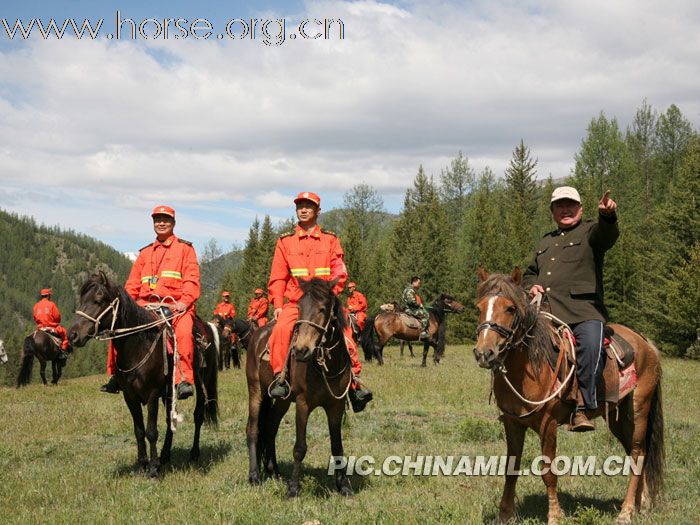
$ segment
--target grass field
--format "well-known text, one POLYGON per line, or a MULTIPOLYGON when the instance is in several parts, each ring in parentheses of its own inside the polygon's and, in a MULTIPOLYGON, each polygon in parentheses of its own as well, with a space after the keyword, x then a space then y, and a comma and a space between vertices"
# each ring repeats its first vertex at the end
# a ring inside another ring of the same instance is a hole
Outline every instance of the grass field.
MULTIPOLYGON (((244 373, 237 369, 220 374, 220 427, 202 429, 202 459, 195 465, 186 461, 192 437, 191 399, 178 404, 187 411, 187 419, 175 435, 172 464, 161 481, 148 480, 135 466, 136 451, 130 416, 121 397, 98 393, 103 375, 66 380, 56 387, 42 387, 37 381, 23 390, 0 388, 2 437, 0 441, 0 520, 4 523, 300 523, 317 521, 323 524, 352 523, 490 523, 496 512, 503 483, 501 476, 353 476, 354 498, 345 499, 336 494, 331 476, 327 476, 330 447, 324 413, 317 411, 311 417, 301 496, 292 502, 286 499, 286 482, 269 480, 259 487, 248 486, 245 435, 247 396, 244 373)), ((477 367, 467 346, 450 346, 440 367, 419 368, 420 358, 398 357, 398 349, 389 347, 386 366, 366 365, 363 375, 376 398, 361 415, 349 414, 343 430, 346 455, 373 455, 378 462, 391 455, 505 455, 505 445, 496 407, 488 404, 490 375, 477 367)), ((666 429, 667 472, 665 493, 654 511, 638 518, 635 523, 657 524, 698 523, 700 519, 700 384, 700 362, 665 359, 663 388, 666 429)), ((560 502, 568 517, 565 523, 590 524, 613 523, 625 492, 626 477, 576 477, 566 476, 559 479, 560 502)), ((559 431, 559 455, 624 455, 623 450, 598 419, 598 430, 584 435, 559 431)), ((518 507, 521 523, 545 523, 547 502, 541 478, 529 476, 518 482, 518 507)), ((277 444, 283 477, 291 472, 294 419, 291 410, 282 424, 277 444)), ((524 463, 539 455, 538 440, 530 431, 526 441, 524 463)))

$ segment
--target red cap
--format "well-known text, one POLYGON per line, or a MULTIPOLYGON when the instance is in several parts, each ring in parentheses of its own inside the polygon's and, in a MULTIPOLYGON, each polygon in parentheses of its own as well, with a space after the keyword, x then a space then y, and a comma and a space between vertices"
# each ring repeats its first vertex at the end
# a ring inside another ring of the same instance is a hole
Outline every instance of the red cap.
POLYGON ((227 291, 224 291, 222 294, 223 297, 229 297, 230 295, 231 294, 227 291))
POLYGON ((349 282, 347 286, 348 286, 348 288, 352 287, 356 287, 356 283, 354 282, 349 282))
POLYGON ((295 204, 297 204, 301 201, 305 200, 310 201, 320 207, 320 197, 316 193, 310 192, 300 192, 294 201, 295 204))
POLYGON ((254 291, 254 293, 258 293, 262 294, 263 292, 264 291, 260 288, 256 288, 254 291))
POLYGON ((166 215, 172 217, 174 220, 175 216, 175 212, 173 208, 168 206, 163 205, 159 205, 154 208, 152 213, 152 217, 155 217, 157 215, 166 215))
POLYGON ((51 288, 45 288, 40 291, 40 295, 43 296, 50 295, 52 292, 51 288))

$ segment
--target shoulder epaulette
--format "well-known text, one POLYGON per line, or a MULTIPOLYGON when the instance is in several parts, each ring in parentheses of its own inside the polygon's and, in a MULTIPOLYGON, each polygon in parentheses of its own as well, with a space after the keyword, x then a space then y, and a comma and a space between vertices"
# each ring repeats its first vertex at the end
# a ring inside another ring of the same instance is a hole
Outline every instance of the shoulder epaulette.
POLYGON ((293 229, 292 231, 286 232, 281 234, 280 237, 281 238, 290 237, 288 236, 292 236, 296 233, 295 232, 293 229))
POLYGON ((177 241, 186 244, 190 246, 192 246, 192 242, 179 238, 178 237, 177 241))
POLYGON ((330 230, 325 229, 321 229, 322 233, 329 234, 337 237, 337 234, 334 232, 330 230))
POLYGON ((147 248, 151 246, 153 244, 151 243, 148 244, 139 249, 139 252, 142 251, 147 248))

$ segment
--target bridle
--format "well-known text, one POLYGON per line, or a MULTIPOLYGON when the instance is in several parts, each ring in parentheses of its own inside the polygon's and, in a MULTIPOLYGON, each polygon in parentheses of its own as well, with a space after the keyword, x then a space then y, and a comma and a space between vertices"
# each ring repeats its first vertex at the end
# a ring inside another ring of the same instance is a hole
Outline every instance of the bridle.
POLYGON ((332 390, 328 381, 329 377, 332 379, 339 376, 344 373, 350 362, 350 355, 346 352, 345 364, 341 370, 333 376, 328 376, 328 368, 326 364, 326 360, 331 358, 330 352, 339 345, 341 340, 339 337, 336 343, 329 347, 324 346, 327 340, 332 339, 335 333, 336 327, 332 322, 337 319, 335 308, 333 308, 329 316, 325 326, 309 320, 299 319, 294 324, 295 333, 298 326, 302 324, 308 324, 320 331, 321 337, 319 342, 312 352, 319 367, 320 374, 324 381, 326 387, 331 396, 338 400, 345 398, 354 378, 351 372, 348 383, 342 394, 338 396, 332 390), (328 334, 330 328, 331 330, 330 337, 328 334))
MULTIPOLYGON (((184 314, 185 312, 174 313, 171 315, 166 315, 161 312, 160 317, 156 317, 153 321, 132 327, 119 328, 115 329, 120 303, 119 294, 100 313, 97 317, 93 317, 81 310, 76 310, 76 315, 79 315, 94 323, 93 333, 87 336, 101 341, 114 339, 124 337, 155 327, 163 325, 184 314), (100 331, 99 326, 103 317, 110 312, 112 313, 112 321, 109 329, 100 331)), ((168 303, 157 302, 159 303, 151 303, 145 307, 154 311, 162 306, 167 306, 168 303)))
MULTIPOLYGON (((530 334, 537 322, 538 316, 535 316, 533 324, 524 331, 522 335, 517 341, 513 341, 515 334, 519 331, 521 322, 523 321, 523 317, 520 313, 520 310, 516 307, 515 313, 513 317, 510 328, 492 321, 486 321, 478 325, 476 331, 477 340, 482 331, 490 329, 506 339, 499 343, 499 353, 496 362, 499 365, 498 370, 504 369, 503 362, 509 350, 520 345, 527 338, 533 337, 530 334)), ((496 296, 502 296, 502 294, 493 294, 496 296)))

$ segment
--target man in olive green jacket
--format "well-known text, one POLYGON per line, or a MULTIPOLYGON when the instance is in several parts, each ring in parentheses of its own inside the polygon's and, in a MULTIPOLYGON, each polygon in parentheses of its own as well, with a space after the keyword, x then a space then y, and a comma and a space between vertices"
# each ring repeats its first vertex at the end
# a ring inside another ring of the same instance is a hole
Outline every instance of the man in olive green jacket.
POLYGON ((582 221, 583 209, 578 191, 571 187, 558 187, 552 194, 550 208, 558 229, 545 235, 538 245, 532 262, 524 273, 523 284, 532 298, 540 293, 546 293, 551 306, 552 314, 568 324, 573 330, 576 340, 577 377, 584 404, 578 407, 572 420, 572 430, 579 431, 594 430, 593 426, 584 411, 597 409, 596 383, 602 377, 605 355, 602 349, 603 327, 608 315, 603 302, 603 266, 605 252, 613 246, 619 235, 616 212, 617 205, 609 196, 609 190, 605 193, 598 205, 599 219, 582 221))
POLYGON ((402 294, 402 304, 406 313, 418 319, 421 323, 421 332, 419 338, 422 341, 427 341, 431 338, 428 333, 429 313, 423 305, 423 303, 417 292, 423 282, 419 277, 415 276, 411 278, 411 282, 404 290, 402 294))

